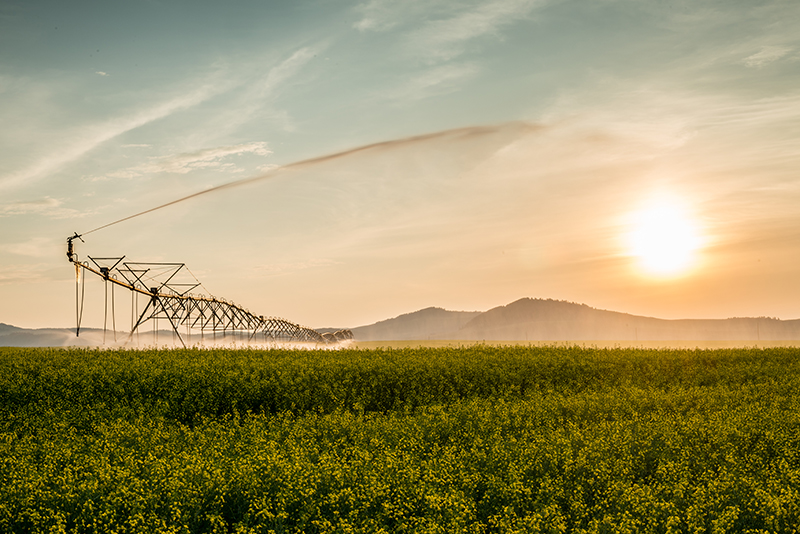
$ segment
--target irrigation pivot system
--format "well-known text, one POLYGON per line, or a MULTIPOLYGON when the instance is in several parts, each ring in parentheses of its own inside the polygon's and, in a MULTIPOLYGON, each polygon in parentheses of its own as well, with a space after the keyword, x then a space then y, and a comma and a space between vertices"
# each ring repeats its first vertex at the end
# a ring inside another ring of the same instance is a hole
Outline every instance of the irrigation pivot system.
POLYGON ((350 330, 321 333, 277 317, 257 316, 237 304, 211 296, 194 293, 202 285, 183 263, 152 263, 125 261, 125 257, 87 257, 89 261, 80 261, 75 251, 74 239, 84 240, 76 233, 67 239, 67 257, 76 269, 76 335, 80 336, 86 273, 93 273, 105 282, 105 305, 104 334, 108 320, 108 291, 111 287, 111 314, 113 329, 115 333, 114 288, 118 286, 131 291, 131 329, 126 342, 131 340, 143 324, 152 321, 154 333, 158 334, 158 320, 165 320, 182 345, 186 347, 186 342, 199 334, 201 342, 205 339, 229 338, 260 342, 297 342, 331 344, 354 338, 350 330))

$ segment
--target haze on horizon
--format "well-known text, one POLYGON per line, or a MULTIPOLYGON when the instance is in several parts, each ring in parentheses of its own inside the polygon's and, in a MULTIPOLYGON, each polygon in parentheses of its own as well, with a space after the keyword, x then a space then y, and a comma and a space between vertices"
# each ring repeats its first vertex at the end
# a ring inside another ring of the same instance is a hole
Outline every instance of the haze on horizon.
MULTIPOLYGON (((456 310, 484 310, 527 297, 573 301, 597 308, 662 318, 800 317, 800 82, 800 4, 788 2, 627 0, 337 1, 136 4, 12 2, 0 6, 0 263, 0 322, 26 327, 65 327, 74 325, 74 271, 65 258, 65 238, 183 197, 238 180, 245 181, 94 232, 77 249, 79 256, 125 256, 136 261, 184 261, 212 294, 240 303, 258 314, 281 316, 308 326, 360 326, 430 306, 456 310)), ((85 327, 102 327, 102 282, 88 279, 85 327)))

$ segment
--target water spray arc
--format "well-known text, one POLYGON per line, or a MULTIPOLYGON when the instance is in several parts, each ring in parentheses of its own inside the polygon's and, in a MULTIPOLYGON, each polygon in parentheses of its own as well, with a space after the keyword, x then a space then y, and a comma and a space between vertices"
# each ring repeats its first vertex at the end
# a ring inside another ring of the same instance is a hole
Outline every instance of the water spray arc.
POLYGON ((185 326, 188 337, 194 331, 200 331, 201 339, 206 331, 213 333, 247 333, 251 340, 261 335, 267 340, 331 343, 353 338, 351 330, 342 330, 332 333, 321 333, 279 318, 257 316, 238 305, 212 296, 199 296, 189 293, 200 284, 181 285, 175 282, 174 277, 188 271, 183 263, 148 263, 124 262, 124 258, 91 258, 81 263, 74 251, 74 240, 83 241, 82 237, 107 228, 201 196, 273 178, 280 173, 307 168, 354 156, 407 146, 421 145, 435 141, 448 142, 511 135, 515 138, 522 133, 537 130, 537 126, 519 122, 493 126, 471 126, 374 143, 286 164, 258 175, 225 183, 175 199, 157 206, 121 218, 68 238, 68 258, 76 267, 76 334, 80 334, 86 273, 96 274, 104 280, 106 292, 111 288, 112 320, 114 325, 114 287, 121 286, 132 292, 132 316, 138 317, 132 323, 129 341, 143 323, 152 320, 156 326, 159 320, 167 320, 182 344, 186 345, 179 329, 185 326), (149 283, 152 272, 161 269, 163 277, 155 284, 149 283), (139 313, 136 298, 141 295, 147 300, 144 309, 139 313))
POLYGON ((112 324, 115 324, 113 302, 113 287, 123 287, 131 292, 132 326, 126 343, 130 341, 144 323, 152 320, 156 336, 158 331, 158 320, 166 320, 174 334, 183 346, 187 346, 184 335, 190 340, 194 332, 199 332, 201 343, 207 333, 214 337, 221 332, 223 340, 229 335, 252 342, 290 342, 330 344, 352 339, 352 332, 346 329, 333 332, 321 333, 280 318, 256 315, 237 304, 211 296, 198 295, 191 292, 201 285, 183 263, 143 262, 124 261, 125 257, 87 257, 89 261, 81 261, 75 251, 74 239, 82 241, 81 236, 76 233, 67 239, 67 257, 76 268, 76 335, 79 336, 83 312, 83 302, 86 273, 98 275, 104 281, 106 293, 106 320, 109 283, 112 291, 112 324), (138 298, 141 294, 147 301, 142 311, 138 313, 138 298), (194 281, 182 282, 181 275, 189 275, 194 281))

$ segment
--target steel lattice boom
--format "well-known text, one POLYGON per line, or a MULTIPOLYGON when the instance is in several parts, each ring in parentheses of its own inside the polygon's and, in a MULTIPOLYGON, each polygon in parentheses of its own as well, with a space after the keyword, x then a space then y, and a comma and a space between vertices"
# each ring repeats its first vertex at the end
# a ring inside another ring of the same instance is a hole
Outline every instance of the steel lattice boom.
MULTIPOLYGON (((199 331, 201 338, 204 333, 246 333, 249 340, 279 342, 335 343, 353 338, 351 330, 321 333, 280 318, 257 315, 234 303, 211 296, 190 293, 201 285, 182 263, 149 263, 124 261, 125 257, 88 257, 89 261, 80 261, 74 250, 73 240, 81 237, 77 234, 67 239, 68 247, 67 256, 76 269, 76 275, 92 273, 102 278, 106 284, 123 287, 136 295, 146 296, 146 304, 133 325, 128 340, 146 321, 166 320, 182 344, 187 346, 180 332, 188 334, 199 331), (187 274, 191 276, 191 281, 185 281, 187 274)), ((76 332, 79 336, 82 307, 76 304, 78 326, 76 332)), ((76 287, 76 300, 79 295, 76 287)))

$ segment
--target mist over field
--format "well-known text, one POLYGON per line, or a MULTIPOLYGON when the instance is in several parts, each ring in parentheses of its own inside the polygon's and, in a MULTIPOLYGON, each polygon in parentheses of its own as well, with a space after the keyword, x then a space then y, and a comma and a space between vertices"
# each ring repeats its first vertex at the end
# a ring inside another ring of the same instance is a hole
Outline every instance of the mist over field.
MULTIPOLYGON (((748 318, 666 320, 592 308, 586 305, 561 301, 525 298, 484 312, 451 311, 436 307, 427 308, 367 325, 352 327, 353 339, 331 345, 332 350, 356 345, 360 342, 417 342, 424 346, 426 342, 499 342, 525 344, 531 342, 609 344, 628 346, 785 346, 800 343, 800 320, 783 320, 768 317, 748 318)), ((172 330, 141 331, 131 336, 126 332, 103 331, 99 329, 83 330, 78 338, 72 329, 23 329, 0 324, 0 346, 96 346, 134 348, 197 346, 208 347, 247 347, 257 349, 270 349, 278 347, 319 348, 319 343, 279 342, 268 339, 264 333, 198 331, 182 332, 180 338, 172 330)), ((335 332, 341 328, 317 328, 318 332, 335 332)))

